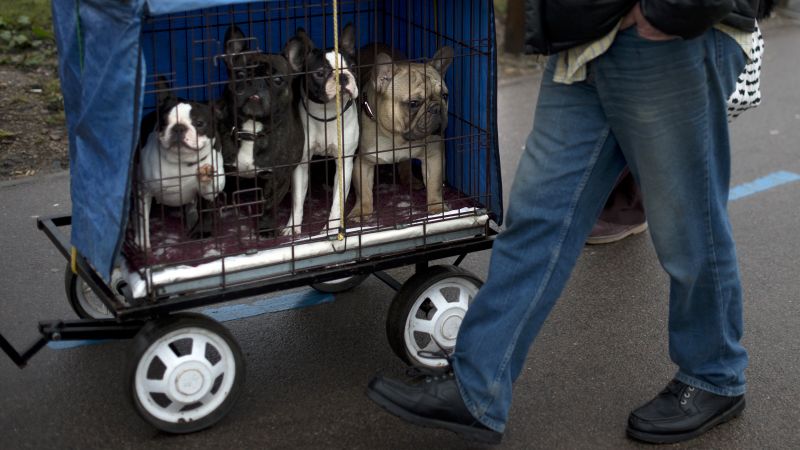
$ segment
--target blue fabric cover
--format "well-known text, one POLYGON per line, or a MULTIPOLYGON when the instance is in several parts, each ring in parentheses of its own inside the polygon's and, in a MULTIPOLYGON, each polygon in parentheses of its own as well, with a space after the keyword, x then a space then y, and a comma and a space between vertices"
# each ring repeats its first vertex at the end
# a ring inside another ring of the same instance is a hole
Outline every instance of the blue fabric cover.
MULTIPOLYGON (((206 71, 175 67, 176 57, 169 45, 161 46, 159 39, 191 39, 191 32, 178 33, 159 29, 165 22, 144 23, 146 17, 236 4, 232 18, 249 32, 245 0, 129 0, 124 2, 103 0, 60 0, 52 2, 54 25, 59 53, 59 68, 69 134, 72 210, 71 242, 104 279, 109 279, 122 243, 129 214, 132 166, 143 112, 155 106, 154 95, 144 95, 148 71, 158 72, 159 66, 172 68, 177 85, 196 85, 210 80, 188 78, 194 76, 206 77, 206 71), (156 41, 160 45, 142 45, 144 36, 156 41)), ((467 115, 482 129, 491 131, 492 142, 471 143, 468 151, 447 148, 447 181, 470 195, 489 195, 488 206, 497 222, 502 220, 502 193, 496 137, 496 69, 492 2, 444 0, 437 2, 440 10, 460 13, 440 14, 435 25, 429 14, 431 5, 427 0, 387 1, 378 3, 395 18, 394 36, 384 38, 395 43, 411 57, 431 57, 437 44, 419 27, 404 31, 410 16, 425 23, 429 30, 441 26, 440 32, 463 42, 481 42, 486 54, 480 58, 457 59, 446 78, 452 92, 459 92, 459 102, 451 100, 451 108, 462 108, 457 113, 467 115), (489 170, 481 170, 477 181, 461 174, 473 171, 476 164, 489 164, 489 170), (410 48, 403 48, 407 42, 415 42, 410 48), (473 6, 471 12, 464 4, 473 6)), ((344 3, 341 22, 356 21, 361 28, 362 44, 374 35, 372 15, 358 13, 361 3, 344 3)), ((332 42, 332 30, 329 25, 309 28, 318 45, 332 42), (326 37, 319 31, 326 29, 326 37)), ((211 26, 220 41, 227 25, 221 17, 207 25, 199 15, 195 23, 182 23, 189 26, 211 26)), ((278 52, 287 36, 277 35, 271 44, 262 44, 262 51, 278 52)), ((448 136, 463 136, 471 131, 448 126, 448 136)), ((187 98, 207 101, 208 93, 187 92, 187 98)), ((224 70, 220 67, 212 78, 224 79, 224 70)), ((315 20, 324 20, 324 14, 319 14, 315 20)))

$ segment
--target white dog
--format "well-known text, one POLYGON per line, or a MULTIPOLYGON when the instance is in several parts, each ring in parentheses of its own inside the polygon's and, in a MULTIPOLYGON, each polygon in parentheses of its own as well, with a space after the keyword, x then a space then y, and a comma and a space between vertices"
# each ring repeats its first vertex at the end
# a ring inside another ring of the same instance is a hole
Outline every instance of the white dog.
POLYGON ((189 206, 187 213, 187 226, 193 233, 198 221, 197 205, 198 197, 211 201, 224 189, 225 181, 222 155, 215 147, 216 141, 212 106, 180 100, 170 95, 159 98, 158 124, 141 150, 139 166, 139 182, 138 191, 142 209, 136 222, 136 241, 145 249, 150 249, 149 215, 153 198, 162 205, 173 207, 189 206))

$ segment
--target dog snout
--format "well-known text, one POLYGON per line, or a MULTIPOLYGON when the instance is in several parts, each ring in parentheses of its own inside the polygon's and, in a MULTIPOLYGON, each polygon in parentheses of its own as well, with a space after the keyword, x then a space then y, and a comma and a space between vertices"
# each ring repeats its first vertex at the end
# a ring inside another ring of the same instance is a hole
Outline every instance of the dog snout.
POLYGON ((176 124, 172 127, 172 132, 176 137, 183 138, 189 130, 189 129, 186 125, 180 123, 176 124))

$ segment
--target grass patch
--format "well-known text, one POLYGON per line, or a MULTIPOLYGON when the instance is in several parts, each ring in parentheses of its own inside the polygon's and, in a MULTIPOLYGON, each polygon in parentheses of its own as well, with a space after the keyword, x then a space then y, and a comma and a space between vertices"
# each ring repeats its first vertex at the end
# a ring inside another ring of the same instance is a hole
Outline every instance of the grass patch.
POLYGON ((16 133, 15 133, 1 129, 0 130, 0 139, 12 138, 16 136, 16 133))
POLYGON ((55 67, 55 44, 50 4, 50 0, 0 0, 0 64, 5 64, 31 68, 44 67, 55 67))
POLYGON ((28 17, 32 28, 38 28, 50 31, 52 28, 52 21, 51 0, 0 0, 0 19, 4 20, 7 24, 12 24, 17 23, 17 19, 23 16, 28 17))
POLYGON ((63 111, 55 113, 45 116, 44 120, 47 125, 54 126, 60 126, 66 124, 65 113, 63 111))

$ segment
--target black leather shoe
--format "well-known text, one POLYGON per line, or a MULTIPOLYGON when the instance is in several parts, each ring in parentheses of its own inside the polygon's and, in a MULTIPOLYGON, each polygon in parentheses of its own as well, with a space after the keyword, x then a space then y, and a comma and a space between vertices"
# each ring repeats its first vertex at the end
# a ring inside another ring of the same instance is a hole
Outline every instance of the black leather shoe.
POLYGON ((371 380, 367 390, 368 397, 389 412, 413 424, 428 427, 442 428, 453 431, 466 438, 490 444, 501 443, 502 434, 486 427, 476 420, 468 410, 462 399, 452 372, 444 374, 417 377, 408 381, 397 380, 379 375, 371 380))
POLYGON ((632 438, 649 443, 673 443, 691 439, 700 435, 717 425, 737 417, 745 407, 744 395, 733 397, 717 395, 688 385, 673 379, 654 399, 632 412, 628 419, 627 435, 632 438))

